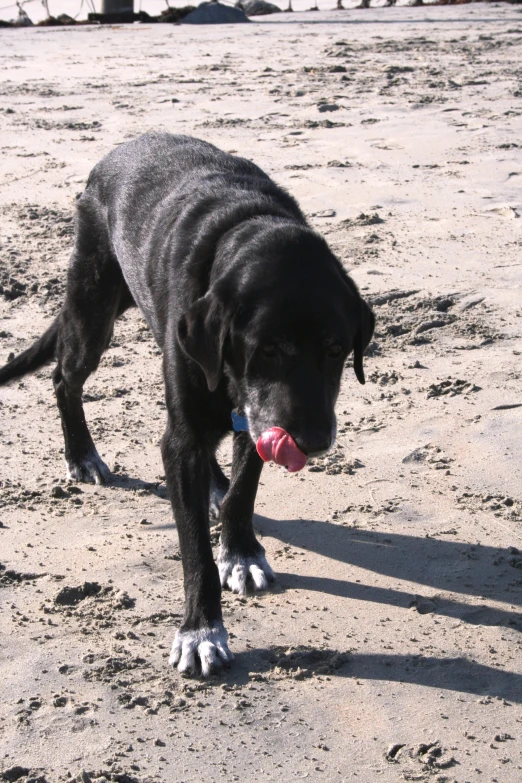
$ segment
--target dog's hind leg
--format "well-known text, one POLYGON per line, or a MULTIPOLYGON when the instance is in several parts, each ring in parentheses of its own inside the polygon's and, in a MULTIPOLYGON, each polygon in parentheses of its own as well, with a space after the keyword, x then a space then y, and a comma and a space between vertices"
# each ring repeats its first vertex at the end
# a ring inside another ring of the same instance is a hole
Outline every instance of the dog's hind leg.
POLYGON ((63 430, 68 478, 78 481, 92 481, 98 484, 109 481, 110 471, 98 454, 87 426, 82 401, 83 386, 87 378, 97 367, 103 353, 108 346, 116 317, 133 302, 118 264, 110 248, 107 233, 95 207, 84 198, 79 202, 76 241, 69 269, 65 304, 61 313, 57 349, 57 365, 52 376, 63 430))
POLYGON ((264 549, 255 536, 252 520, 256 495, 263 464, 257 453, 255 445, 247 431, 234 434, 232 476, 229 490, 223 500, 220 515, 222 526, 220 549, 217 560, 221 584, 236 593, 245 594, 249 586, 256 590, 264 590, 274 579, 274 574, 266 559, 264 549))
POLYGON ((230 484, 229 480, 222 471, 215 457, 210 459, 211 478, 209 508, 209 515, 210 519, 215 520, 219 519, 220 510, 224 498, 229 488, 230 484))

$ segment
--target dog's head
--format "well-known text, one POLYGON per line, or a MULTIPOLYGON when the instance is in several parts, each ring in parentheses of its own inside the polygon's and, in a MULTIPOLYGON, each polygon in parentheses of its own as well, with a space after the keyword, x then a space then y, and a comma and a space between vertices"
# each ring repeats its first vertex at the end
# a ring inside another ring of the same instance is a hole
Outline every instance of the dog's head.
POLYGON ((185 353, 199 365, 205 374, 209 390, 213 392, 224 377, 238 406, 246 414, 252 439, 256 442, 261 433, 275 426, 286 430, 305 454, 312 456, 328 450, 334 441, 336 430, 334 408, 346 359, 352 353, 355 373, 360 383, 364 384, 363 354, 373 334, 374 315, 323 239, 308 229, 290 230, 273 232, 237 252, 236 262, 226 274, 215 282, 205 296, 197 300, 181 318, 178 325, 178 340, 185 353))

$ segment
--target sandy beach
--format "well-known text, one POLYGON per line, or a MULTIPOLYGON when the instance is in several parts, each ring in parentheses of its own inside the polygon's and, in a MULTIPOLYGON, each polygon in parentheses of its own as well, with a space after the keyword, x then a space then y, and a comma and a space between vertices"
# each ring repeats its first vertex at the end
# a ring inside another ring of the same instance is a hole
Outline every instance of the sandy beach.
MULTIPOLYGON (((278 576, 273 590, 245 598, 223 593, 224 616, 236 662, 232 669, 207 681, 183 679, 166 661, 184 607, 181 562, 158 446, 165 424, 160 352, 138 311, 130 311, 118 321, 112 344, 85 389, 86 413, 97 448, 115 475, 111 486, 66 483, 62 439, 49 366, 0 390, 0 779, 24 783, 172 783, 238 781, 519 783, 522 773, 522 11, 517 5, 483 3, 457 6, 282 14, 240 25, 198 27, 157 25, 0 30, 0 359, 2 363, 37 339, 60 308, 73 237, 74 205, 94 164, 114 146, 153 129, 190 134, 252 159, 294 195, 374 307, 378 325, 366 359, 366 387, 359 386, 348 363, 338 406, 338 439, 333 452, 294 476, 273 465, 264 468, 254 527, 278 576)), ((230 442, 222 444, 220 462, 230 467, 230 442)))

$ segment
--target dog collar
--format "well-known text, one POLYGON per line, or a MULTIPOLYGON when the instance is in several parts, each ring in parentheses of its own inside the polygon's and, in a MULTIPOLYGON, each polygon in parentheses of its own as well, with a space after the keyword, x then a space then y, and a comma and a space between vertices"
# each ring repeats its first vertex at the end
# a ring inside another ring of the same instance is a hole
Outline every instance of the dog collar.
POLYGON ((238 413, 236 409, 231 412, 232 426, 234 431, 236 432, 249 431, 248 422, 246 417, 238 413))

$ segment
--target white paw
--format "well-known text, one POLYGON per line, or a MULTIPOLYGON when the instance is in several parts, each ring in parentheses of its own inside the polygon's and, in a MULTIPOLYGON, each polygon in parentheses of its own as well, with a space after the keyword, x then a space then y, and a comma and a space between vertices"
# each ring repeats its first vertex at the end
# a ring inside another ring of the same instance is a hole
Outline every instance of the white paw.
POLYGON ((214 627, 201 629, 194 631, 177 631, 169 659, 170 664, 177 667, 180 674, 197 674, 199 664, 203 678, 209 676, 212 672, 233 661, 234 657, 228 646, 228 633, 220 621, 214 627))
POLYGON ((232 592, 244 595, 247 591, 247 586, 252 585, 255 591, 266 590, 269 582, 273 582, 275 578, 274 572, 265 557, 264 552, 254 557, 248 557, 229 552, 221 545, 217 563, 222 587, 228 587, 232 592))
POLYGON ((67 470, 66 474, 67 480, 78 482, 92 482, 99 485, 107 483, 111 477, 111 473, 108 467, 103 461, 95 449, 86 454, 84 458, 75 462, 71 460, 66 461, 67 470))

